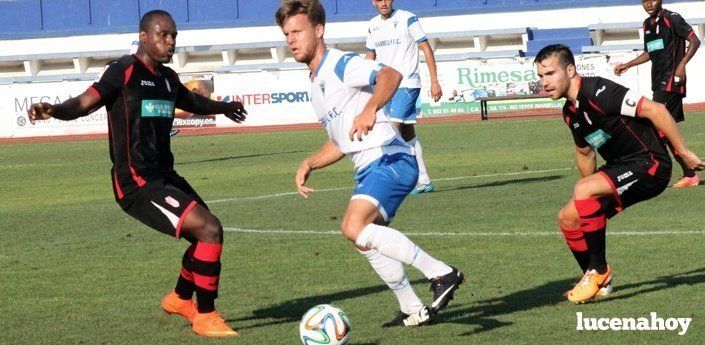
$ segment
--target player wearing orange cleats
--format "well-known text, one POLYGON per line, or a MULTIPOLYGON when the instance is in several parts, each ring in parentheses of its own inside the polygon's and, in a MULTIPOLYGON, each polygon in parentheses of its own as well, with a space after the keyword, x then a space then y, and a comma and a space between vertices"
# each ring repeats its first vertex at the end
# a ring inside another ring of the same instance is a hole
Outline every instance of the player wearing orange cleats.
POLYGON ((181 299, 176 292, 172 291, 168 295, 164 297, 161 303, 162 308, 166 313, 171 314, 178 314, 182 316, 187 319, 190 324, 194 324, 194 319, 197 313, 197 309, 196 304, 193 300, 189 300, 181 299))
POLYGON ((606 270, 603 274, 598 273, 595 269, 593 269, 586 271, 581 280, 571 291, 569 291, 567 296, 568 300, 574 303, 581 303, 595 297, 599 297, 601 291, 602 293, 602 297, 606 297, 610 292, 611 288, 612 272, 610 267, 608 264, 606 270))
POLYGON ((208 313, 197 313, 194 318, 192 328, 194 332, 200 335, 208 337, 224 337, 239 336, 239 334, 227 325, 224 319, 219 315, 217 311, 215 311, 208 313))
POLYGON ((550 45, 541 50, 534 61, 541 85, 552 100, 566 98, 563 114, 564 121, 571 131, 575 145, 576 161, 581 178, 574 187, 572 199, 558 212, 559 224, 568 245, 583 273, 581 280, 566 296, 572 303, 581 303, 611 291, 612 271, 606 260, 606 221, 626 208, 659 195, 667 187, 670 180, 672 164, 659 132, 674 146, 679 157, 689 169, 700 170, 705 169, 705 163, 694 153, 687 148, 684 140, 665 106, 645 98, 637 93, 611 81, 598 77, 582 77, 577 74, 574 57, 569 48, 562 45, 550 45), (596 163, 596 151, 607 163, 598 169, 596 163))
POLYGON ((219 220, 211 213, 206 204, 185 179, 178 175, 174 169, 174 158, 170 148, 170 134, 176 108, 198 114, 223 114, 238 124, 245 119, 246 111, 240 102, 217 102, 190 91, 180 81, 175 71, 163 64, 170 62, 175 50, 177 32, 175 22, 169 13, 158 9, 145 13, 140 22, 139 47, 135 53, 108 63, 102 77, 82 94, 58 104, 42 103, 33 104, 27 112, 31 123, 54 118, 67 121, 88 115, 103 106, 107 108, 110 157, 113 163, 111 174, 115 199, 124 212, 148 226, 170 236, 187 240, 191 244, 183 255, 181 271, 174 291, 162 300, 162 308, 167 312, 181 315, 193 323, 194 332, 206 336, 237 336, 215 312, 215 300, 218 296, 223 240, 223 230, 219 220))

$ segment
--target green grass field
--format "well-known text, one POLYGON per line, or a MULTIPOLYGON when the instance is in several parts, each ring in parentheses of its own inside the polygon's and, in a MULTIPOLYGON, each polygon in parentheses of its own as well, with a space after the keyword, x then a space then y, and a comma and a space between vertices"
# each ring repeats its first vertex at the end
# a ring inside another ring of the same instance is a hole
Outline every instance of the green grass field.
MULTIPOLYGON (((569 131, 559 118, 548 119, 418 125, 427 163, 438 192, 406 199, 392 226, 406 233, 429 253, 463 270, 469 279, 431 327, 383 330, 379 326, 393 317, 398 307, 392 294, 365 261, 337 231, 352 188, 352 166, 347 160, 312 174, 310 185, 320 190, 307 201, 294 194, 293 176, 299 161, 325 141, 324 130, 208 136, 178 136, 171 140, 179 171, 207 201, 226 229, 220 296, 216 306, 242 336, 238 339, 214 340, 194 336, 184 319, 163 314, 158 301, 174 286, 186 244, 145 227, 121 211, 112 198, 107 140, 73 142, 0 145, 0 229, 0 344, 298 344, 298 320, 308 308, 320 303, 333 303, 345 309, 352 322, 351 344, 522 344, 592 343, 596 344, 701 343, 705 337, 705 234, 701 220, 705 188, 668 189, 658 198, 633 207, 608 223, 608 257, 615 274, 615 292, 609 300, 577 306, 561 300, 560 295, 580 278, 577 267, 556 226, 556 212, 568 200, 577 177, 569 131), (685 336, 667 331, 576 331, 576 314, 579 310, 586 317, 648 317, 651 311, 662 317, 693 317, 685 336)), ((684 130, 691 148, 705 157, 705 114, 690 114, 684 130)), ((418 294, 428 303, 431 295, 424 277, 412 267, 409 272, 418 294)))

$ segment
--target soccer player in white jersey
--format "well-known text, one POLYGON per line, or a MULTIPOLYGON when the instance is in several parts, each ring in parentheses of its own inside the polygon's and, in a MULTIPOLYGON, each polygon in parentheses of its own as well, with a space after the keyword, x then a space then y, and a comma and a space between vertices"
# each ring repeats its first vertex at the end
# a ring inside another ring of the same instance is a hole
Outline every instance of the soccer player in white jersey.
POLYGON ((366 44, 366 58, 380 62, 395 69, 401 73, 403 77, 400 87, 387 105, 389 116, 405 141, 415 148, 416 157, 419 167, 419 178, 416 186, 410 194, 419 194, 433 191, 434 187, 429 178, 422 155, 422 148, 414 128, 417 115, 416 103, 420 93, 421 83, 419 73, 419 48, 423 51, 429 71, 431 82, 431 97, 437 102, 442 96, 442 92, 437 76, 435 59, 433 51, 417 18, 413 13, 393 8, 394 0, 372 0, 373 4, 380 14, 369 21, 368 34, 366 44))
POLYGON ((306 64, 311 72, 312 101, 319 120, 328 132, 329 138, 319 150, 303 160, 296 173, 295 182, 299 193, 305 198, 314 190, 305 184, 312 170, 323 168, 338 161, 346 155, 354 162, 356 185, 341 226, 342 232, 368 260, 374 269, 393 291, 399 302, 401 311, 392 321, 385 323, 383 327, 424 325, 430 322, 434 314, 444 308, 453 297, 454 292, 465 279, 462 273, 427 254, 402 233, 387 226, 403 200, 414 187, 418 177, 418 167, 411 148, 392 126, 383 108, 395 92, 402 78, 398 72, 377 62, 366 60, 356 54, 326 48, 324 41, 325 12, 319 0, 284 0, 275 16, 295 60, 306 64), (411 287, 403 265, 408 264, 420 270, 431 282, 433 297, 431 307, 425 306, 411 287))

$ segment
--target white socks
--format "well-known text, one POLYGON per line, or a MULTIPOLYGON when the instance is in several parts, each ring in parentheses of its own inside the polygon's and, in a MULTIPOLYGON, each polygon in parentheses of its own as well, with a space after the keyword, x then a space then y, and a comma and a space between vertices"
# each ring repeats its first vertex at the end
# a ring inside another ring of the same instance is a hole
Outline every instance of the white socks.
POLYGON ((403 234, 395 229, 371 223, 367 225, 359 235, 356 244, 360 247, 375 249, 383 255, 414 267, 421 271, 429 280, 449 273, 453 270, 448 265, 432 257, 417 246, 403 234))
POLYGON ((419 173, 418 184, 428 184, 431 182, 426 169, 425 163, 423 159, 423 153, 422 148, 417 136, 406 143, 414 147, 415 151, 416 158, 419 169, 419 173))
POLYGON ((402 263, 398 261, 385 256, 375 249, 371 249, 364 251, 357 249, 361 254, 365 256, 373 268, 386 284, 390 287, 397 298, 402 312, 406 314, 414 314, 423 308, 423 303, 415 293, 410 284, 402 263))

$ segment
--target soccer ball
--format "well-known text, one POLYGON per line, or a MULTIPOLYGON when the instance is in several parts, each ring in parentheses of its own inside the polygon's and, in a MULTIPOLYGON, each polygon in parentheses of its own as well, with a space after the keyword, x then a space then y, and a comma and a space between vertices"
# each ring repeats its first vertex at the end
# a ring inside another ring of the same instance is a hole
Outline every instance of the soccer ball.
POLYGON ((300 331, 300 338, 304 345, 322 344, 339 345, 344 345, 348 343, 349 337, 349 333, 351 329, 349 320, 346 314, 339 308, 335 306, 327 304, 322 304, 309 309, 304 315, 301 320, 299 329, 300 331))

